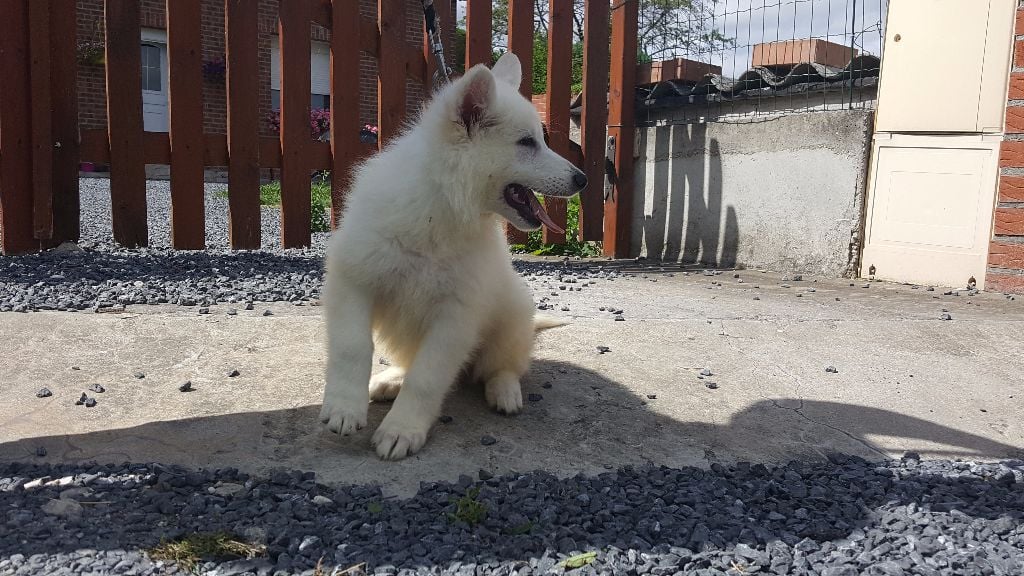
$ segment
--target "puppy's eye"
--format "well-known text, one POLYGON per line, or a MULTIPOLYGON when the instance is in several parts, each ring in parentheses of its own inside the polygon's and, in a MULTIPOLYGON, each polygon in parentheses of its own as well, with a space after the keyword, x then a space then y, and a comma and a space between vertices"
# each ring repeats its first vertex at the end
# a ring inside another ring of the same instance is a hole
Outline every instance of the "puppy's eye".
POLYGON ((536 140, 531 136, 527 136, 520 139, 517 143, 517 145, 529 148, 536 148, 537 144, 536 140))

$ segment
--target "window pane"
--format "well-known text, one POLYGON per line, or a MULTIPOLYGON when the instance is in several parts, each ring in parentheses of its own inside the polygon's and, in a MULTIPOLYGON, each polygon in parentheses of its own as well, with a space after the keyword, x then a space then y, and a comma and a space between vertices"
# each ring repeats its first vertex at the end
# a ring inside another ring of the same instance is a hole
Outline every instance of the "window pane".
POLYGON ((160 56, 160 49, 156 46, 145 44, 141 46, 142 82, 142 86, 143 90, 152 91, 162 91, 162 80, 160 56))
POLYGON ((272 89, 271 92, 271 108, 275 110, 280 110, 280 90, 272 89))
POLYGON ((330 105, 330 99, 329 95, 311 94, 311 107, 314 109, 329 109, 330 105))

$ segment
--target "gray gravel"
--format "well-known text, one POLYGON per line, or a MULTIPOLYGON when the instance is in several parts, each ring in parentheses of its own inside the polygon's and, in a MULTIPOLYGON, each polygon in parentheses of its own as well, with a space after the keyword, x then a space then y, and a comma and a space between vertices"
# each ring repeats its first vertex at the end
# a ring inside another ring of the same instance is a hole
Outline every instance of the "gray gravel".
MULTIPOLYGON (((109 181, 104 179, 81 179, 82 219, 80 250, 54 250, 25 256, 0 258, 0 312, 50 310, 76 311, 116 309, 121 306, 147 304, 174 304, 193 307, 200 313, 209 313, 209 305, 243 303, 246 310, 252 309, 251 302, 290 302, 301 305, 318 299, 323 279, 322 260, 328 234, 314 233, 310 249, 280 249, 279 209, 266 207, 262 211, 263 249, 256 251, 233 251, 228 248, 227 227, 227 200, 218 195, 226 186, 208 183, 206 202, 207 251, 179 251, 169 248, 169 183, 162 181, 148 182, 149 249, 124 249, 113 242, 111 235, 109 181)), ((616 278, 620 273, 614 270, 571 271, 552 264, 518 262, 519 271, 536 289, 571 284, 578 293, 599 279, 616 278)), ((539 297, 538 308, 553 311, 557 292, 539 297)), ((622 310, 614 309, 614 314, 622 315, 622 310)))
POLYGON ((142 551, 168 539, 222 530, 253 544, 266 544, 267 556, 244 562, 222 560, 202 566, 205 574, 310 574, 322 557, 325 572, 364 563, 371 574, 526 574, 563 572, 558 564, 573 555, 594 552, 597 556, 579 574, 785 574, 848 575, 1019 574, 1024 570, 1024 461, 984 464, 918 460, 916 456, 879 464, 834 454, 827 463, 793 463, 776 468, 744 463, 728 467, 712 464, 711 469, 627 468, 598 475, 559 479, 542 472, 495 477, 481 470, 481 482, 463 476, 456 484, 424 483, 416 496, 406 500, 383 498, 379 488, 362 486, 332 488, 317 484, 312 473, 280 470, 260 479, 229 469, 212 471, 150 465, 79 465, 13 464, 0 466, 0 493, 6 530, 0 532, 0 574, 176 574, 178 569, 150 561, 142 551), (471 526, 460 513, 459 501, 476 500, 484 512, 480 522, 471 526))

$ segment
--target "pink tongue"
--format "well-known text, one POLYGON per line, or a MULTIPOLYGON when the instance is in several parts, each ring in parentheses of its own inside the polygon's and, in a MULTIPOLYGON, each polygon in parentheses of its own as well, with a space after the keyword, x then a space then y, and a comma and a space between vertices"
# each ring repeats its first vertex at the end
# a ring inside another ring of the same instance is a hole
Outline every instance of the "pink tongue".
POLYGON ((546 212, 534 194, 530 191, 526 191, 528 204, 534 215, 536 217, 551 230, 559 234, 563 234, 566 232, 554 222, 546 212))

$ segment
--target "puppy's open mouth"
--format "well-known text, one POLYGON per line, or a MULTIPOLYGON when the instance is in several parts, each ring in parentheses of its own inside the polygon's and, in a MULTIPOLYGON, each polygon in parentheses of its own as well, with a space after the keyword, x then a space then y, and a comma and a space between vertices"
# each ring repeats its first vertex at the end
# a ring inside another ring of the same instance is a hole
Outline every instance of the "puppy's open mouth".
POLYGON ((505 202, 515 210, 523 220, 532 225, 539 227, 542 223, 557 233, 564 234, 564 230, 553 222, 532 190, 516 183, 512 183, 505 187, 503 194, 505 202))

